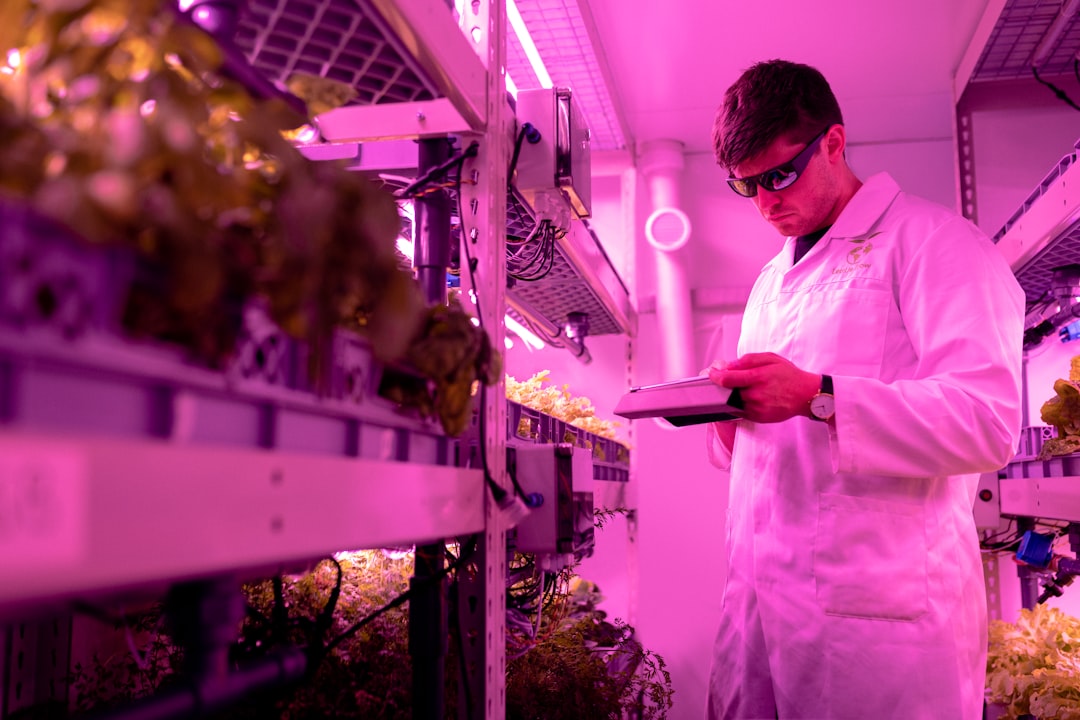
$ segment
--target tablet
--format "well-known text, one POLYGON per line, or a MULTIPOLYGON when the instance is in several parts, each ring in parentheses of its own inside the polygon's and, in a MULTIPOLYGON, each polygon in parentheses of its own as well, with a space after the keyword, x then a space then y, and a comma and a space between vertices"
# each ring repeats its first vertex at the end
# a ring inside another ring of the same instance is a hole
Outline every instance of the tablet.
POLYGON ((614 410, 615 414, 625 418, 632 419, 661 417, 677 427, 710 422, 731 420, 742 417, 742 402, 737 389, 729 389, 718 386, 705 375, 655 384, 634 387, 621 398, 614 410))

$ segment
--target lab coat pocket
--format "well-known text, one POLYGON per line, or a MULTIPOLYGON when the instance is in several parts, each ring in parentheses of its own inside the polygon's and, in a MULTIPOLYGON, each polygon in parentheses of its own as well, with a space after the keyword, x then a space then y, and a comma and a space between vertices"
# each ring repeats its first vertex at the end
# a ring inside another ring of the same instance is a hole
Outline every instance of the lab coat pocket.
POLYGON ((879 374, 883 361, 891 294, 877 287, 836 282, 819 285, 807 294, 800 312, 799 336, 813 339, 813 358, 798 358, 817 368, 828 368, 832 373, 875 377, 879 374))
POLYGON ((819 509, 813 563, 818 602, 826 614, 912 622, 925 614, 928 608, 927 543, 923 509, 919 506, 868 498, 822 493, 819 498, 819 509))

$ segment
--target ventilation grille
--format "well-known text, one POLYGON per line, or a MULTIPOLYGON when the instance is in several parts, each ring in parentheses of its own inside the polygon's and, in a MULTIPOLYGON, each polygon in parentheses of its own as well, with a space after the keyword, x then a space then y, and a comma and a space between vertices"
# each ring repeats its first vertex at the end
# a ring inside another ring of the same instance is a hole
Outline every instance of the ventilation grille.
POLYGON ((400 52, 387 33, 383 33, 374 13, 365 9, 353 0, 248 0, 241 14, 235 42, 251 64, 282 90, 291 74, 298 72, 339 81, 348 84, 358 92, 350 104, 363 105, 433 99, 436 94, 431 83, 426 80, 406 53, 400 52))
MULTIPOLYGON (((972 76, 972 80, 990 80, 1032 78, 1032 57, 1063 7, 1063 1, 1031 0, 1008 0, 985 46, 972 76)), ((1080 13, 1076 13, 1064 23, 1062 32, 1046 59, 1038 68, 1040 76, 1074 73, 1074 60, 1080 50, 1080 13)))
POLYGON ((1029 308, 1043 298, 1050 289, 1053 269, 1064 265, 1075 264, 1080 256, 1080 220, 1067 228, 1058 239, 1017 272, 1017 278, 1026 295, 1029 308))

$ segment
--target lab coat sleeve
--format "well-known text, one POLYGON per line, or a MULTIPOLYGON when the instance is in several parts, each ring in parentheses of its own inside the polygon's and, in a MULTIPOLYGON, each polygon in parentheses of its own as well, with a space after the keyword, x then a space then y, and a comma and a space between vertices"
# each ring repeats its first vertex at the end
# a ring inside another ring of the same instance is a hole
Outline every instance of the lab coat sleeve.
POLYGON ((994 471, 1005 465, 1014 455, 1020 431, 1024 295, 998 249, 966 220, 958 217, 943 224, 912 253, 898 273, 896 293, 900 314, 917 358, 916 367, 889 383, 877 378, 834 376, 836 405, 835 424, 829 435, 835 471, 911 477, 942 476, 994 471))

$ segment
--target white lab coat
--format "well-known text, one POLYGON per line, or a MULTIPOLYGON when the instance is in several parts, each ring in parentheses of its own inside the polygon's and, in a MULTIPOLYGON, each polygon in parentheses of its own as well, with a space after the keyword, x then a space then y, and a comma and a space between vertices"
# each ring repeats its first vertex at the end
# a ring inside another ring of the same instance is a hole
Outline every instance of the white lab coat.
POLYGON ((799 416, 775 425, 739 421, 732 457, 710 432, 710 453, 719 466, 731 462, 724 617, 716 641, 708 715, 712 718, 811 718, 823 720, 973 720, 981 716, 987 640, 984 582, 972 509, 978 473, 997 470, 1009 461, 1017 445, 1021 419, 1021 353, 1024 295, 997 249, 975 226, 943 207, 903 193, 888 174, 872 176, 850 201, 832 228, 796 266, 792 265, 794 239, 764 268, 748 299, 738 353, 774 352, 805 370, 833 375, 836 404, 835 426, 799 416))

